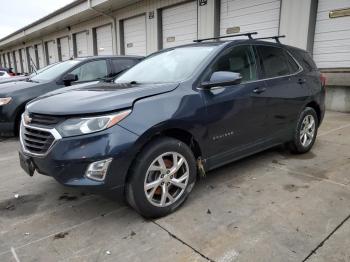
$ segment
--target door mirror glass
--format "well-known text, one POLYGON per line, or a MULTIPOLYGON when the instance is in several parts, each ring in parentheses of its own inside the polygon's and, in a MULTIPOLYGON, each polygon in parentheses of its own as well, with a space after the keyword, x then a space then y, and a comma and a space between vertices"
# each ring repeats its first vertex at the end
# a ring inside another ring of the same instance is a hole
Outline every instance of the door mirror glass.
POLYGON ((78 76, 75 74, 68 74, 64 76, 62 80, 63 80, 65 86, 70 86, 72 82, 78 81, 78 76))
POLYGON ((228 86, 233 85, 240 84, 242 80, 242 77, 240 73, 228 71, 217 71, 212 74, 209 81, 203 82, 202 85, 203 88, 210 88, 218 86, 228 86))

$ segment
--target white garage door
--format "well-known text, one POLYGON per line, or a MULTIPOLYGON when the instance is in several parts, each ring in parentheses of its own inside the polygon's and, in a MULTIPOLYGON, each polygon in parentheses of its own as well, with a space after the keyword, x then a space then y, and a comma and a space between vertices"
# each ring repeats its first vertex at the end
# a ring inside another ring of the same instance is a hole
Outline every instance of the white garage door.
POLYGON ((27 73, 29 72, 27 62, 26 56, 25 49, 20 49, 20 53, 21 61, 23 68, 23 73, 27 73))
POLYGON ((139 16, 134 18, 124 20, 124 42, 125 54, 128 55, 146 55, 147 50, 146 41, 146 18, 143 14, 143 16, 139 16))
POLYGON ((162 22, 163 48, 167 48, 193 42, 193 40, 197 39, 197 1, 193 1, 187 3, 164 9, 162 12, 162 22))
POLYGON ((35 52, 33 47, 28 47, 27 49, 28 57, 29 62, 28 60, 29 70, 31 72, 33 72, 33 64, 36 68, 37 66, 36 57, 35 52))
POLYGON ((104 26, 96 28, 96 43, 97 55, 113 55, 113 48, 112 31, 112 27, 111 25, 108 25, 104 26))
POLYGON ((50 41, 48 42, 47 43, 47 52, 48 60, 48 64, 52 64, 56 62, 57 62, 56 55, 56 50, 55 46, 56 46, 54 41, 50 41))
POLYGON ((16 72, 18 73, 22 73, 21 61, 19 53, 19 50, 16 50, 15 52, 16 68, 16 72))
POLYGON ((68 37, 64 37, 59 39, 60 45, 61 60, 64 61, 70 59, 71 55, 70 52, 70 48, 69 39, 68 37))
POLYGON ((4 55, 0 54, 0 65, 1 67, 5 67, 4 64, 3 60, 3 56, 4 55))
POLYGON ((44 57, 43 48, 42 44, 39 44, 35 47, 37 48, 38 62, 39 62, 38 67, 39 69, 44 67, 44 57))
POLYGON ((5 54, 4 52, 3 57, 5 67, 8 67, 9 66, 7 56, 6 52, 5 54))
POLYGON ((316 63, 319 68, 337 68, 350 67, 350 16, 338 17, 330 18, 330 12, 334 10, 341 9, 350 8, 350 0, 318 0, 318 7, 315 32, 313 55, 316 63))
POLYGON ((10 52, 8 54, 10 62, 10 67, 14 69, 12 70, 15 70, 15 65, 14 61, 13 54, 14 53, 10 52))
POLYGON ((76 45, 77 53, 77 57, 81 57, 88 56, 88 42, 87 33, 85 32, 80 32, 82 33, 78 33, 75 35, 76 45))
POLYGON ((280 10, 281 4, 281 0, 221 0, 220 19, 220 34, 221 36, 238 33, 254 32, 258 32, 258 37, 265 37, 278 35, 279 31, 280 10))

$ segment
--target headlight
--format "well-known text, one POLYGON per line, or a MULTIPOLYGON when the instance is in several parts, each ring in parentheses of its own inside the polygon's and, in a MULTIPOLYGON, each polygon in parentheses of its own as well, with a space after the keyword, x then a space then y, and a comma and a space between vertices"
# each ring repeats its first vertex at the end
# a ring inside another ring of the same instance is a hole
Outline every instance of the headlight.
POLYGON ((0 98, 0 106, 6 105, 10 103, 12 100, 12 98, 11 97, 8 97, 4 98, 0 98))
POLYGON ((69 119, 60 124, 57 128, 58 132, 64 137, 74 136, 92 133, 104 130, 111 127, 115 125, 130 114, 131 110, 126 110, 114 114, 102 116, 95 117, 79 118, 75 118, 69 119))

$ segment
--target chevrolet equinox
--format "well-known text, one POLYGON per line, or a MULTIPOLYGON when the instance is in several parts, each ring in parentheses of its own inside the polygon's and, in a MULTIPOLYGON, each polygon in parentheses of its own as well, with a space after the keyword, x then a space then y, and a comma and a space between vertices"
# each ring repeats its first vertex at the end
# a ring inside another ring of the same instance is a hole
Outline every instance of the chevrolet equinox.
POLYGON ((28 104, 22 118, 20 137, 20 162, 23 169, 31 176, 36 171, 41 174, 51 176, 63 185, 101 190, 126 199, 131 206, 142 215, 149 218, 163 216, 176 210, 187 198, 194 186, 198 175, 230 162, 281 144, 288 145, 291 151, 298 154, 308 152, 314 144, 319 126, 323 118, 325 109, 325 97, 324 80, 312 59, 306 51, 281 44, 253 39, 226 41, 200 42, 164 50, 150 56, 120 76, 112 83, 101 83, 67 91, 63 90, 40 97, 28 104))

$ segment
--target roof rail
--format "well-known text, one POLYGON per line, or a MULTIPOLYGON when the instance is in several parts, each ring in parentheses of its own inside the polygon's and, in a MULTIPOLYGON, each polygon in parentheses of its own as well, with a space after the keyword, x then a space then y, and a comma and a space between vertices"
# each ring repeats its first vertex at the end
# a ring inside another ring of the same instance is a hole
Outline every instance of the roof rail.
POLYGON ((280 38, 284 38, 287 36, 283 35, 276 35, 278 36, 266 37, 258 38, 254 38, 254 40, 262 40, 269 39, 273 39, 277 42, 276 43, 282 44, 281 43, 279 39, 280 38))
POLYGON ((208 38, 202 39, 193 40, 193 42, 201 42, 211 40, 215 40, 225 38, 235 37, 242 36, 246 36, 250 39, 253 39, 252 36, 253 35, 259 34, 256 32, 252 32, 250 33, 246 33, 230 35, 216 37, 212 38, 208 38))

